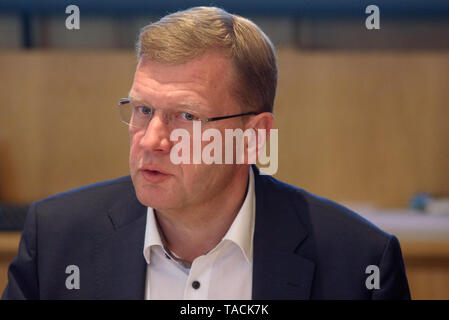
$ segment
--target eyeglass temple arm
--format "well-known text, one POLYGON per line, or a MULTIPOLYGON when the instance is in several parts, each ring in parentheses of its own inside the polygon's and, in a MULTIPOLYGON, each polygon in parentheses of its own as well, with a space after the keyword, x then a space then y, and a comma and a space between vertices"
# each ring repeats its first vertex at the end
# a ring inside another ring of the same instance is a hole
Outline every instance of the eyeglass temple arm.
POLYGON ((119 105, 121 105, 126 104, 131 102, 131 100, 126 98, 121 98, 119 101, 119 105))
POLYGON ((215 117, 213 118, 203 119, 204 122, 209 122, 226 119, 243 116, 250 115, 256 115, 260 113, 258 112, 248 112, 246 113, 233 115, 227 116, 215 117))

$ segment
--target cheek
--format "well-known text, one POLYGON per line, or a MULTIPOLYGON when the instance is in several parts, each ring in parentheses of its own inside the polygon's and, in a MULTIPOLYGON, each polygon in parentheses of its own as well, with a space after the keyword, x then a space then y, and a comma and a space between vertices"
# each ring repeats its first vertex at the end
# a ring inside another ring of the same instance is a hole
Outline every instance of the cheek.
POLYGON ((203 168, 203 165, 187 164, 179 164, 181 165, 176 165, 179 169, 178 173, 179 173, 178 177, 179 177, 178 183, 182 184, 186 190, 190 190, 197 189, 197 187, 201 182, 202 178, 205 174, 205 168, 203 168))
POLYGON ((190 191, 196 190, 196 192, 205 193, 209 190, 211 184, 213 185, 217 178, 220 172, 220 165, 216 165, 198 164, 196 165, 192 164, 188 165, 182 165, 181 169, 182 175, 181 181, 185 188, 190 191))
POLYGON ((134 133, 130 130, 129 134, 130 140, 130 151, 129 160, 131 169, 133 169, 133 168, 135 164, 138 160, 139 148, 140 150, 139 143, 139 138, 140 140, 139 134, 135 133, 134 133))
POLYGON ((141 131, 138 131, 131 127, 129 127, 128 134, 129 132, 130 145, 131 147, 138 142, 142 135, 141 131))

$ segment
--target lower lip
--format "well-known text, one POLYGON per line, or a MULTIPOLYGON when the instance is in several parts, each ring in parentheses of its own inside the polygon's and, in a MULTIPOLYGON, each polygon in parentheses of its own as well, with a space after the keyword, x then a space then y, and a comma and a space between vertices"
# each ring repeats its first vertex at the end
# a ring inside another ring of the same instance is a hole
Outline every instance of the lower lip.
POLYGON ((141 172, 144 178, 151 183, 159 183, 163 181, 169 177, 169 175, 168 174, 164 174, 157 171, 143 170, 141 170, 141 172))

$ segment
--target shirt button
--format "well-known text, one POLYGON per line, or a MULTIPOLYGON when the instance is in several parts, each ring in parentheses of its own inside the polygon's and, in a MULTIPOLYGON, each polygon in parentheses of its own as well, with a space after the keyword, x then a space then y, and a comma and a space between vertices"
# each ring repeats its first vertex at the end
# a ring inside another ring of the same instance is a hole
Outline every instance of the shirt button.
POLYGON ((194 289, 198 289, 200 286, 200 282, 196 281, 194 281, 192 282, 192 286, 194 289))

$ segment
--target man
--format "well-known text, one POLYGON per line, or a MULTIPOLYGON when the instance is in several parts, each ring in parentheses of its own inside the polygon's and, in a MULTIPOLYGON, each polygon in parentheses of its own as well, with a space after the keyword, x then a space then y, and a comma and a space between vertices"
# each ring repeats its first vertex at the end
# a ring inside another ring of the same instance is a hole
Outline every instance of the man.
MULTIPOLYGON (((130 176, 78 189, 32 204, 28 214, 18 254, 9 268, 9 283, 3 295, 4 299, 406 299, 410 296, 399 244, 395 237, 384 232, 342 206, 261 174, 256 166, 250 166, 248 159, 242 164, 235 164, 173 163, 172 152, 175 142, 170 136, 177 128, 191 134, 196 119, 203 124, 202 130, 214 128, 223 135, 226 129, 260 129, 269 133, 273 126, 272 112, 277 80, 276 58, 272 44, 259 28, 248 20, 217 8, 199 7, 169 15, 142 30, 137 47, 139 60, 129 97, 120 101, 121 119, 129 125, 130 141, 130 176), (370 281, 366 272, 370 267, 379 272, 370 281)), ((259 147, 266 142, 258 139, 259 147)))

